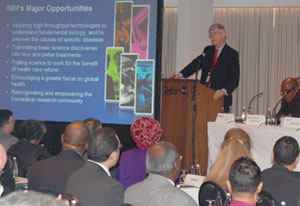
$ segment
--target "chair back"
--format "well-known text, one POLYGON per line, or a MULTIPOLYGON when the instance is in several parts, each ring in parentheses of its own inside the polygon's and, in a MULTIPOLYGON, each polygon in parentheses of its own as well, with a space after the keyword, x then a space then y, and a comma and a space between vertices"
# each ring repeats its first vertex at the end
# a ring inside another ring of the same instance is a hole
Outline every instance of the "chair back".
POLYGON ((223 204, 225 201, 225 197, 226 199, 225 193, 221 187, 216 183, 209 181, 207 181, 202 184, 199 190, 198 197, 199 205, 202 206, 209 206, 209 201, 211 200, 215 200, 217 197, 219 191, 222 199, 223 204))
POLYGON ((277 205, 275 200, 270 193, 267 192, 262 190, 259 194, 258 197, 258 199, 256 205, 259 206, 268 206, 277 205), (273 203, 274 201, 274 205, 273 203))

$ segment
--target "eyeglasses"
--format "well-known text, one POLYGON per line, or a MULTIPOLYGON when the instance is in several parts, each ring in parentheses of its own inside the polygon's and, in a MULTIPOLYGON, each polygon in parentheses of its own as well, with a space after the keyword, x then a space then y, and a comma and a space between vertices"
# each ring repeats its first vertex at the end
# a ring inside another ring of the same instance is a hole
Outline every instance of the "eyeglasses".
POLYGON ((210 37, 215 36, 224 32, 220 31, 213 31, 215 32, 210 32, 209 34, 209 38, 212 38, 210 37))
POLYGON ((281 91, 282 96, 283 95, 287 95, 291 93, 293 89, 294 90, 296 87, 293 88, 284 90, 281 91))

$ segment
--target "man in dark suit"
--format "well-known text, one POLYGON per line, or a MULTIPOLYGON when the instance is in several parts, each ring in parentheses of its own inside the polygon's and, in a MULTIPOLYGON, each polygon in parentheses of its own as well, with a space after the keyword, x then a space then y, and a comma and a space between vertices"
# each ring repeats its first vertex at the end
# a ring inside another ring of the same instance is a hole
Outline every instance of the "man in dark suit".
POLYGON ((83 153, 87 150, 89 132, 88 128, 83 122, 79 121, 75 121, 68 125, 65 130, 61 137, 62 145, 62 151, 58 155, 45 160, 42 160, 32 165, 29 170, 28 181, 28 187, 30 190, 34 190, 54 195, 63 194, 65 187, 66 182, 69 176, 76 170, 83 166, 85 162, 82 157, 83 153))
POLYGON ((281 103, 281 107, 278 113, 277 114, 278 119, 280 119, 281 116, 285 116, 296 117, 300 118, 300 95, 298 82, 296 78, 292 78, 290 77, 283 80, 281 86, 281 96, 283 96, 282 102, 281 103))
POLYGON ((78 199, 81 206, 119 206, 123 204, 124 194, 124 189, 121 184, 111 177, 109 169, 116 165, 119 157, 119 152, 120 142, 115 132, 109 128, 98 128, 91 136, 89 140, 88 159, 84 166, 73 173, 69 178, 67 182, 65 193, 75 195, 78 199))
POLYGON ((196 58, 189 64, 178 74, 173 72, 170 77, 177 78, 185 78, 191 75, 201 68, 202 72, 200 83, 207 86, 214 90, 216 90, 213 97, 216 100, 224 97, 224 111, 228 113, 229 108, 232 104, 232 93, 239 83, 240 70, 239 61, 239 56, 237 51, 230 47, 226 43, 226 31, 225 27, 221 24, 212 24, 209 29, 209 36, 211 40, 212 45, 204 48, 203 54, 196 58))
POLYGON ((5 148, 6 152, 12 145, 17 143, 19 139, 15 137, 12 135, 11 134, 14 130, 15 121, 13 115, 13 113, 9 110, 0 110, 0 144, 5 148))
POLYGON ((277 202, 285 201, 287 205, 298 205, 300 190, 299 184, 300 180, 300 172, 296 172, 292 171, 296 168, 299 158, 299 146, 297 140, 289 136, 284 136, 276 141, 272 153, 272 159, 273 165, 271 168, 267 169, 262 172, 263 190, 267 191, 274 197, 277 202))

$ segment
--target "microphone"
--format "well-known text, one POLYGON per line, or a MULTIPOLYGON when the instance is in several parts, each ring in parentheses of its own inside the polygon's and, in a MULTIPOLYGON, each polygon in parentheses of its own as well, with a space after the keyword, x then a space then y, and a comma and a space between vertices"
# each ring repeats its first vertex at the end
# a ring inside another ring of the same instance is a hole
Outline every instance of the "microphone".
POLYGON ((251 109, 252 109, 251 105, 253 101, 259 98, 263 95, 263 92, 261 92, 252 97, 248 105, 248 109, 247 110, 248 114, 251 114, 251 109))
POLYGON ((194 69, 194 72, 198 71, 199 69, 200 64, 203 59, 204 59, 206 55, 204 52, 198 56, 191 61, 187 66, 185 66, 183 70, 190 68, 194 69))

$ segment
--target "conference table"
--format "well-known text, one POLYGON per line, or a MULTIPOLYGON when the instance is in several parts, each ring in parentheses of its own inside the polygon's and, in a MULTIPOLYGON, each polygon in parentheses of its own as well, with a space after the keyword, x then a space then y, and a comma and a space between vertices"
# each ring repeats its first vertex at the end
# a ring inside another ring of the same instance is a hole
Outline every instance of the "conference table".
MULTIPOLYGON (((272 166, 271 159, 271 154, 273 147, 275 143, 280 137, 288 135, 293 137, 297 140, 300 146, 300 130, 293 128, 288 128, 280 126, 263 125, 259 126, 255 125, 248 125, 240 123, 228 123, 208 122, 207 129, 208 135, 208 171, 213 164, 216 158, 222 142, 227 131, 232 128, 240 128, 244 130, 249 134, 251 141, 251 151, 253 158, 259 166, 261 170, 263 170, 272 166)), ((300 164, 298 164, 295 170, 300 172, 300 164)))

